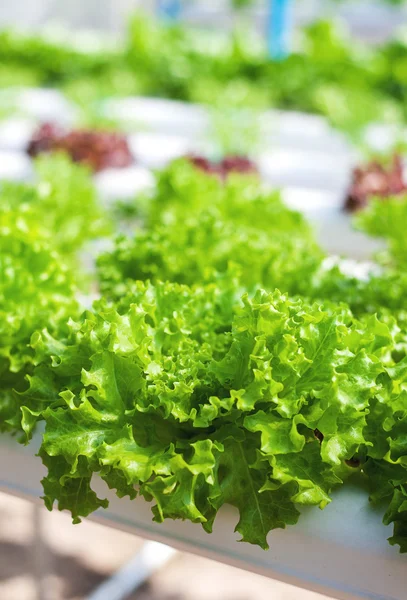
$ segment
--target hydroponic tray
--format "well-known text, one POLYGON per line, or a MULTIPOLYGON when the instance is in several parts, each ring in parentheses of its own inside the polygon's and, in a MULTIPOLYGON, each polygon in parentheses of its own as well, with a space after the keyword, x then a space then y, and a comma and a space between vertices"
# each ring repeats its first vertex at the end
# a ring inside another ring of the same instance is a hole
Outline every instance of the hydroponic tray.
MULTIPOLYGON (((339 600, 406 600, 407 557, 399 554, 396 548, 389 546, 386 539, 391 533, 391 528, 381 525, 382 512, 369 507, 366 491, 357 485, 347 485, 335 494, 332 502, 324 511, 314 508, 303 510, 299 523, 284 530, 276 530, 269 535, 270 550, 264 551, 251 545, 238 543, 238 537, 233 530, 238 519, 235 509, 221 510, 212 534, 206 534, 200 526, 178 521, 169 521, 162 524, 153 523, 149 505, 142 499, 135 500, 119 499, 106 488, 103 482, 95 481, 95 489, 110 499, 109 509, 97 512, 92 518, 98 521, 122 530, 165 543, 181 550, 197 554, 307 589, 322 593, 339 600)), ((15 441, 3 436, 0 440, 0 490, 35 501, 41 496, 40 480, 44 473, 43 466, 31 447, 20 447, 15 441)))

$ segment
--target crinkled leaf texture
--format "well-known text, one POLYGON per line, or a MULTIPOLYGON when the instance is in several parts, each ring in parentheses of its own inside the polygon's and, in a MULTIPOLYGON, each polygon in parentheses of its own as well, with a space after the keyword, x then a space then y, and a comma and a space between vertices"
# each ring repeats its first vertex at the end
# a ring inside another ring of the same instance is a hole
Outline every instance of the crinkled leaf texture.
POLYGON ((357 227, 372 236, 385 239, 388 247, 386 252, 382 254, 381 258, 385 263, 389 263, 403 270, 407 262, 407 244, 405 232, 405 225, 407 217, 407 195, 403 195, 386 198, 372 198, 367 208, 360 212, 357 216, 355 220, 357 227))
POLYGON ((35 184, 9 182, 2 185, 1 193, 0 216, 3 222, 7 221, 13 229, 16 223, 24 223, 30 237, 44 240, 66 257, 74 257, 86 242, 111 232, 106 217, 100 207, 90 173, 84 166, 75 164, 66 156, 62 154, 40 156, 34 162, 37 180, 35 184))
POLYGON ((36 360, 29 340, 35 330, 47 327, 54 335, 60 327, 62 334, 68 316, 78 314, 78 307, 74 298, 75 290, 73 278, 62 257, 45 242, 36 238, 35 233, 30 230, 23 218, 9 222, 5 216, 0 214, 0 430, 23 431, 29 437, 35 421, 46 404, 45 398, 51 394, 48 371, 40 370, 38 375, 34 376, 33 371, 36 360), (41 400, 37 403, 21 396, 27 386, 27 379, 30 388, 39 388, 41 400))
POLYGON ((230 221, 240 225, 249 226, 269 233, 290 232, 297 237, 307 236, 311 245, 314 240, 310 226, 300 213, 287 208, 282 201, 280 191, 266 189, 259 184, 258 177, 245 174, 232 173, 224 180, 200 171, 189 160, 178 159, 157 175, 157 188, 151 200, 147 217, 149 226, 160 224, 173 225, 185 216, 186 211, 192 214, 198 214, 207 209, 209 205, 218 209, 223 221, 230 221))
POLYGON ((56 397, 44 399, 49 405, 42 413, 46 426, 40 453, 49 473, 44 482, 45 501, 49 509, 56 500, 61 508, 68 508, 76 521, 107 503, 92 491, 91 482, 95 472, 120 496, 142 496, 153 503, 154 520, 187 519, 210 531, 219 509, 227 503, 239 510, 238 532, 243 540, 267 548, 267 534, 273 529, 297 522, 299 504, 325 506, 330 500, 331 490, 352 470, 345 465, 365 443, 364 435, 368 405, 379 389, 377 380, 385 371, 361 327, 345 309, 312 305, 278 293, 259 292, 238 302, 228 286, 211 285, 191 288, 178 284, 138 282, 118 304, 100 301, 77 322, 70 321, 66 340, 57 342, 45 332, 35 340, 36 357, 42 364, 35 374, 38 383, 32 394, 37 403, 41 398, 40 380, 51 380, 56 397))
POLYGON ((66 320, 69 316, 77 317, 79 313, 77 303, 74 298, 77 291, 76 285, 81 274, 79 269, 72 270, 72 266, 77 264, 77 253, 87 241, 106 232, 106 223, 97 202, 96 193, 90 175, 86 169, 73 163, 64 155, 40 157, 36 163, 36 184, 18 183, 3 183, 0 193, 0 428, 25 433, 25 439, 29 438, 36 421, 53 393, 45 373, 42 378, 33 374, 33 349, 29 347, 31 335, 45 327, 55 336, 63 337, 66 320), (38 402, 33 400, 34 395, 43 398, 38 402))
POLYGON ((323 255, 315 243, 311 230, 301 215, 285 207, 278 193, 265 191, 250 177, 232 176, 224 182, 201 173, 185 161, 178 161, 159 177, 157 193, 151 199, 149 228, 136 234, 134 238, 120 236, 113 251, 101 256, 98 263, 102 291, 111 297, 121 298, 130 280, 169 281, 189 285, 216 281, 219 277, 234 276, 243 290, 252 291, 260 286, 270 290, 278 288, 293 294, 305 293, 310 276, 320 265, 323 255))
POLYGON ((386 525, 393 524, 393 536, 388 539, 392 545, 400 545, 400 552, 407 552, 407 429, 406 425, 407 417, 407 357, 387 367, 381 378, 382 390, 371 403, 365 432, 367 440, 370 444, 367 448, 366 462, 364 470, 369 479, 372 502, 381 506, 387 503, 387 509, 383 520, 386 525))

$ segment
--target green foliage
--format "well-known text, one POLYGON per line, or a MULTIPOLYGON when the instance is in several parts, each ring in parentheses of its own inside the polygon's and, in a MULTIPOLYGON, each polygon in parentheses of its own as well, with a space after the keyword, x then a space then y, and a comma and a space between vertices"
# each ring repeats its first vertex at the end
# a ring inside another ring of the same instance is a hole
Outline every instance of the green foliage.
MULTIPOLYGON (((240 512, 236 529, 244 541, 268 548, 268 532, 297 522, 301 505, 327 506, 333 489, 357 472, 371 484, 371 502, 388 504, 384 522, 395 526, 391 542, 407 552, 407 379, 407 292, 405 236, 406 198, 374 200, 358 218, 358 227, 389 242, 381 265, 365 279, 347 276, 337 267, 328 268, 304 218, 284 206, 278 193, 266 190, 256 177, 232 175, 225 180, 201 172, 182 159, 157 176, 157 191, 137 206, 128 206, 126 214, 143 218, 145 227, 129 238, 119 237, 114 248, 99 259, 99 275, 103 297, 81 316, 75 297, 81 275, 77 254, 87 242, 109 232, 88 172, 60 156, 38 159, 36 184, 2 184, 0 210, 0 429, 19 433, 28 442, 38 421, 46 421, 40 454, 48 473, 43 482, 46 506, 70 510, 75 522, 108 503, 91 489, 94 477, 101 477, 120 497, 140 495, 153 504, 154 520, 187 519, 211 531, 219 509, 229 503, 240 512)), ((236 31, 231 37, 218 36, 208 45, 207 33, 136 19, 131 23, 124 50, 88 53, 39 38, 0 34, 0 83, 30 83, 62 86, 83 106, 83 119, 99 124, 98 99, 101 95, 143 93, 211 104, 220 148, 241 151, 256 144, 256 111, 269 105, 319 112, 357 139, 363 126, 378 115, 396 121, 404 110, 406 46, 400 39, 375 50, 362 49, 330 23, 316 23, 303 32, 301 47, 283 62, 270 61, 262 45, 236 31), (245 119, 236 124, 236 109, 248 108, 245 119)))
POLYGON ((87 241, 97 238, 109 232, 110 228, 103 212, 100 207, 90 174, 85 167, 76 165, 63 155, 44 155, 35 160, 35 168, 37 181, 33 184, 21 183, 3 183, 0 190, 0 218, 5 222, 9 222, 11 227, 21 220, 29 231, 47 242, 68 258, 73 257, 87 241))
POLYGON ((200 173, 184 160, 174 164, 159 177, 158 190, 151 202, 150 212, 152 225, 149 229, 137 232, 134 238, 119 237, 113 252, 101 256, 98 261, 102 290, 109 295, 120 297, 130 280, 172 281, 189 285, 199 282, 211 282, 228 273, 236 277, 242 289, 251 290, 260 285, 268 289, 281 288, 294 294, 304 292, 310 275, 320 265, 322 254, 314 242, 310 229, 299 214, 289 210, 283 205, 278 193, 263 191, 256 178, 231 175, 226 182, 200 173))
MULTIPOLYGON (((236 528, 243 540, 267 548, 268 531, 298 521, 297 504, 325 506, 330 500, 331 489, 350 471, 345 462, 363 447, 368 403, 378 390, 377 378, 385 370, 375 355, 374 341, 369 342, 345 309, 325 310, 323 306, 292 301, 280 293, 257 292, 252 300, 245 296, 241 305, 219 286, 189 288, 175 284, 138 284, 117 306, 100 302, 92 313, 85 313, 79 322, 71 322, 65 341, 57 342, 45 331, 34 340, 38 360, 48 367, 36 373, 37 381, 54 386, 55 396, 42 415, 47 424, 40 453, 49 471, 44 483, 47 506, 51 507, 56 499, 60 507, 70 509, 75 522, 106 503, 92 492, 91 481, 96 472, 121 496, 139 494, 154 502, 154 520, 189 519, 210 531, 219 508, 226 502, 237 507, 241 516, 236 528), (322 444, 314 433, 316 428, 323 437, 322 444)), ((39 383, 25 394, 31 403, 38 401, 39 383)))
POLYGON ((31 334, 38 328, 47 327, 53 332, 62 330, 68 316, 76 314, 78 309, 74 297, 75 288, 73 276, 64 264, 64 259, 44 241, 37 238, 36 233, 30 230, 29 224, 21 217, 12 223, 0 213, 0 430, 8 429, 12 431, 27 430, 27 423, 33 419, 28 408, 23 414, 20 409, 19 392, 26 386, 25 377, 31 375, 35 362, 33 350, 29 346, 31 334))
POLYGON ((372 236, 385 239, 387 245, 387 251, 381 256, 381 260, 385 263, 397 268, 403 271, 407 263, 407 246, 406 233, 407 211, 407 195, 383 199, 377 198, 371 198, 366 209, 362 211, 355 219, 355 223, 357 227, 372 236))
POLYGON ((366 315, 379 314, 381 318, 392 315, 405 322, 407 305, 407 279, 404 273, 392 269, 378 270, 376 265, 366 278, 362 278, 345 274, 337 265, 326 269, 323 264, 315 273, 312 278, 306 295, 313 299, 329 301, 336 303, 343 303, 349 306, 355 316, 361 318, 366 315))
POLYGON ((0 63, 13 68, 24 69, 27 74, 30 70, 35 75, 36 82, 46 85, 57 85, 65 81, 75 79, 81 76, 93 76, 110 67, 115 60, 116 54, 105 46, 100 51, 90 52, 88 47, 86 52, 75 48, 65 40, 64 43, 36 35, 25 35, 9 30, 3 30, 0 34, 0 63))
MULTIPOLYGON (((389 41, 376 48, 363 47, 342 28, 328 21, 318 21, 302 31, 292 54, 284 60, 273 61, 268 55, 264 39, 245 28, 237 28, 230 34, 185 27, 179 24, 164 24, 145 16, 138 15, 130 20, 127 34, 121 47, 113 48, 84 49, 38 36, 26 36, 8 31, 0 32, 0 85, 37 85, 62 87, 88 114, 89 106, 97 107, 99 99, 107 96, 148 95, 204 103, 216 109, 215 126, 222 142, 231 145, 231 139, 224 139, 227 128, 220 123, 222 114, 230 123, 232 118, 228 113, 238 106, 259 111, 271 106, 283 109, 294 109, 326 115, 334 125, 343 129, 355 139, 361 142, 361 131, 367 122, 378 119, 393 122, 405 117, 406 95, 405 76, 407 60, 407 45, 402 38, 389 41)), ((241 123, 234 119, 236 129, 241 123)))
POLYGON ((108 230, 103 214, 99 208, 94 188, 89 174, 84 168, 76 166, 63 156, 45 156, 36 161, 36 184, 3 183, 0 192, 0 410, 0 429, 29 432, 35 419, 35 409, 28 407, 22 412, 19 393, 26 387, 26 377, 31 377, 35 362, 32 349, 28 346, 34 330, 46 327, 52 332, 62 334, 68 317, 77 315, 78 307, 75 298, 79 282, 83 283, 83 275, 78 267, 78 253, 86 242, 101 235, 108 230))
POLYGON ((406 357, 396 364, 388 367, 382 377, 382 391, 371 405, 370 414, 368 420, 367 439, 371 444, 366 461, 365 471, 369 478, 372 502, 381 505, 386 502, 388 506, 384 519, 384 525, 393 524, 393 535, 389 539, 390 544, 399 545, 401 553, 407 551, 406 509, 407 461, 407 451, 405 431, 405 420, 407 415, 406 388, 406 357))
POLYGON ((332 490, 356 472, 363 473, 372 487, 372 502, 388 502, 385 523, 394 523, 394 534, 390 541, 406 551, 406 480, 407 450, 405 446, 407 334, 406 283, 396 267, 402 264, 398 254, 395 266, 362 280, 344 275, 338 267, 327 268, 305 220, 282 204, 279 194, 265 190, 256 177, 232 175, 225 180, 201 172, 185 160, 177 161, 158 176, 157 189, 146 206, 145 225, 133 238, 120 237, 113 251, 101 257, 98 267, 105 296, 79 317, 72 275, 57 247, 68 257, 92 234, 91 217, 95 218, 94 194, 86 173, 60 157, 41 161, 37 185, 9 185, 2 189, 0 268, 0 427, 30 439, 38 421, 46 421, 40 454, 48 473, 43 482, 45 504, 71 511, 74 523, 108 503, 91 489, 96 475, 121 497, 141 495, 152 504, 154 520, 187 519, 210 531, 223 504, 235 505, 240 515, 236 528, 242 540, 268 548, 268 532, 297 522, 301 505, 324 507, 331 501, 332 490), (86 214, 87 227, 73 227, 69 219, 86 214), (73 205, 84 212, 69 213, 73 205))

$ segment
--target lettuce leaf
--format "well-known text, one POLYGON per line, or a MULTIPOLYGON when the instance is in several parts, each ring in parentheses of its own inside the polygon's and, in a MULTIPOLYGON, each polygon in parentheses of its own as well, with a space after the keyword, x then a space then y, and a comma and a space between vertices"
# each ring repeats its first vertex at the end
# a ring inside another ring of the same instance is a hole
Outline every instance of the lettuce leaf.
POLYGON ((70 161, 68 157, 61 155, 44 155, 35 159, 35 170, 36 180, 35 184, 4 182, 0 190, 0 217, 3 223, 7 220, 12 228, 17 221, 22 221, 31 234, 43 239, 62 254, 73 258, 86 242, 111 232, 106 215, 100 207, 95 189, 90 174, 87 169, 70 161))
POLYGON ((369 413, 365 432, 367 444, 364 471, 368 477, 371 501, 381 507, 387 506, 383 521, 385 525, 393 524, 393 534, 389 539, 390 544, 399 545, 401 552, 407 552, 407 505, 406 501, 407 483, 407 448, 405 423, 407 418, 407 357, 404 351, 404 358, 387 366, 381 377, 381 392, 370 402, 369 413))
POLYGON ((407 196, 403 195, 384 199, 376 198, 372 198, 367 207, 356 216, 355 223, 357 227, 371 236, 385 239, 387 246, 387 251, 379 255, 380 260, 386 264, 399 269, 403 270, 407 262, 407 245, 404 225, 407 218, 407 196))
POLYGON ((21 402, 18 394, 26 387, 26 378, 32 375, 35 362, 33 349, 29 345, 31 336, 37 328, 47 327, 52 333, 62 329, 68 316, 77 314, 78 308, 74 296, 76 290, 72 274, 59 254, 31 232, 28 225, 22 218, 13 223, 0 214, 0 412, 0 430, 18 431, 33 428, 24 421, 31 421, 30 415, 20 411, 21 402))
POLYGON ((75 523, 107 502, 93 492, 91 482, 96 473, 121 497, 141 495, 153 503, 154 520, 188 519, 210 532, 219 509, 226 503, 238 508, 240 517, 236 528, 243 540, 267 548, 267 534, 273 529, 295 523, 299 515, 297 505, 316 505, 322 508, 330 501, 331 490, 353 470, 346 462, 365 449, 368 406, 382 388, 379 382, 386 370, 378 357, 378 342, 343 308, 291 300, 285 294, 260 291, 239 301, 227 285, 187 286, 170 283, 138 283, 117 303, 99 301, 92 312, 85 312, 79 321, 69 321, 65 340, 56 340, 46 330, 34 337, 32 345, 39 366, 34 373, 37 383, 23 394, 28 403, 42 404, 41 418, 47 422, 40 454, 49 473, 44 481, 45 501, 50 509, 56 500, 60 509, 70 509, 75 523), (44 398, 43 387, 55 394, 44 398))
MULTIPOLYGON (((23 405, 21 394, 28 384, 34 388, 41 384, 33 374, 35 362, 33 350, 29 345, 31 337, 37 329, 46 328, 55 335, 63 335, 67 318, 77 316, 79 311, 76 299, 78 281, 84 282, 84 277, 78 266, 78 252, 87 241, 99 236, 108 229, 104 215, 98 206, 96 195, 90 176, 86 170, 73 164, 63 155, 50 157, 41 157, 36 163, 37 180, 34 184, 20 183, 3 183, 0 192, 0 371, 0 428, 23 432, 29 437, 44 403, 23 405)), ((42 381, 41 393, 49 396, 53 390, 46 391, 46 385, 42 381)))
POLYGON ((98 266, 102 292, 118 299, 125 291, 129 282, 137 280, 170 281, 188 285, 213 282, 219 278, 235 276, 242 289, 253 290, 259 285, 271 290, 277 287, 293 294, 304 292, 307 288, 307 280, 320 265, 323 255, 315 242, 310 228, 301 215, 285 207, 278 193, 263 190, 256 179, 245 176, 229 177, 225 183, 201 173, 184 161, 178 161, 159 177, 157 193, 150 202, 149 228, 136 233, 135 238, 119 237, 113 251, 99 257, 98 266))
POLYGON ((221 276, 232 276, 234 273, 243 289, 253 290, 258 284, 271 289, 277 286, 292 293, 301 293, 306 287, 305 274, 310 274, 319 262, 319 251, 316 255, 310 252, 308 241, 277 234, 274 238, 265 233, 246 226, 236 226, 230 222, 220 220, 218 213, 212 210, 186 220, 171 227, 160 226, 151 230, 138 232, 133 239, 120 236, 113 251, 98 258, 98 270, 103 292, 114 297, 120 297, 127 287, 129 282, 136 280, 169 281, 192 285, 196 282, 212 282, 221 276))
POLYGON ((260 183, 258 176, 231 172, 225 181, 215 175, 208 174, 198 169, 188 159, 182 158, 172 162, 167 168, 157 174, 157 186, 148 206, 147 223, 150 227, 157 224, 173 225, 176 221, 184 220, 186 212, 197 215, 211 207, 217 208, 222 219, 241 225, 249 225, 255 229, 275 235, 280 231, 308 238, 311 248, 313 241, 312 230, 303 216, 298 212, 288 209, 282 201, 280 191, 268 189, 260 183))

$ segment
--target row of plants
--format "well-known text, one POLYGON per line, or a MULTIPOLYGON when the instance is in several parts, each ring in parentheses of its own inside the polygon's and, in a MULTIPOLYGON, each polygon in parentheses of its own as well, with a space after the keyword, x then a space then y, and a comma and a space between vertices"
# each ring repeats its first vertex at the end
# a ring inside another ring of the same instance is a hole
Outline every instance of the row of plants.
POLYGON ((11 31, 0 32, 0 86, 21 85, 56 86, 81 105, 88 107, 107 96, 149 95, 202 103, 225 108, 240 106, 262 109, 270 107, 293 109, 326 115, 334 124, 355 136, 366 123, 375 120, 401 121, 405 119, 406 94, 407 46, 402 37, 390 40, 377 47, 364 46, 337 25, 323 21, 315 23, 301 31, 292 53, 284 60, 270 60, 263 38, 251 31, 237 29, 229 34, 219 34, 178 24, 170 25, 141 16, 130 19, 126 38, 119 44, 100 43, 94 48, 75 46, 51 37, 35 35, 28 36, 11 31))
MULTIPOLYGON (((124 169, 137 163, 137 158, 132 151, 129 139, 122 133, 114 129, 83 127, 68 129, 52 123, 44 123, 34 130, 25 148, 26 153, 32 158, 45 154, 63 152, 75 163, 86 165, 94 174, 112 168, 118 174, 119 169, 124 169)), ((405 194, 407 187, 402 155, 396 151, 389 153, 372 155, 369 160, 359 163, 352 171, 342 205, 346 211, 353 212, 362 209, 368 205, 372 197, 385 198, 405 194)), ((218 153, 208 151, 206 154, 188 153, 183 157, 199 170, 225 179, 231 173, 262 175, 256 159, 245 154, 227 152, 228 144, 222 143, 222 136, 218 136, 218 153)), ((135 206, 124 203, 121 207, 128 213, 134 212, 135 206)), ((239 131, 237 137, 247 151, 244 135, 239 131)), ((213 138, 214 143, 217 136, 215 132, 213 138)), ((230 148, 236 148, 233 143, 230 148)))
POLYGON ((3 185, 0 191, 0 428, 28 444, 40 421, 45 423, 39 454, 48 472, 43 482, 45 505, 68 509, 76 522, 108 503, 91 489, 97 476, 121 497, 141 496, 151 503, 154 520, 187 519, 211 531, 219 509, 226 503, 237 507, 240 516, 236 528, 243 540, 266 548, 269 530, 297 523, 302 505, 327 506, 334 489, 355 477, 367 482, 372 502, 387 506, 384 521, 395 525, 389 542, 407 550, 407 432, 406 244, 401 225, 407 208, 407 198, 373 200, 357 217, 357 226, 388 241, 388 247, 366 281, 344 274, 338 266, 330 266, 303 217, 285 207, 278 192, 266 190, 255 175, 205 173, 187 160, 178 160, 157 176, 156 191, 136 201, 132 236, 118 235, 112 249, 98 257, 96 275, 84 271, 80 255, 92 239, 108 236, 114 225, 112 217, 101 210, 87 170, 57 154, 36 159, 37 183, 3 185), (98 286, 100 296, 90 309, 83 310, 83 299, 98 286))

